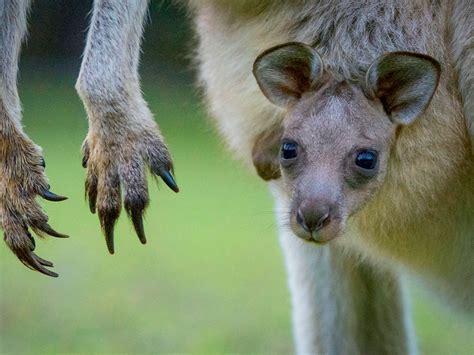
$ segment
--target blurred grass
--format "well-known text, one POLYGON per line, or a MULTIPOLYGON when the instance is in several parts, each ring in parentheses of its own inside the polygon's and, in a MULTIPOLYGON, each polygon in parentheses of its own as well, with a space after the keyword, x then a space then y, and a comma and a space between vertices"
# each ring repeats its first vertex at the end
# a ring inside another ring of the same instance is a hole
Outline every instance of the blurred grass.
MULTIPOLYGON (((44 203, 53 226, 59 231, 71 234, 70 240, 47 240, 37 242, 38 255, 54 262, 60 279, 50 279, 23 267, 5 247, 0 247, 0 353, 135 353, 178 352, 209 353, 292 353, 290 309, 282 260, 276 238, 271 201, 264 183, 230 159, 208 124, 190 89, 168 82, 145 81, 146 96, 166 138, 175 161, 177 177, 181 192, 177 195, 150 180, 151 203, 145 223, 149 243, 145 246, 140 245, 128 221, 123 215, 116 229, 116 255, 109 256, 99 230, 97 217, 89 213, 83 195, 84 170, 80 166, 79 146, 88 129, 81 103, 73 91, 73 79, 65 76, 53 77, 33 73, 23 79, 21 89, 26 131, 44 150, 48 175, 54 192, 67 195, 70 199, 60 204, 44 203)), ((474 326, 449 313, 415 289, 413 307, 420 347, 424 354, 474 354, 474 326)))

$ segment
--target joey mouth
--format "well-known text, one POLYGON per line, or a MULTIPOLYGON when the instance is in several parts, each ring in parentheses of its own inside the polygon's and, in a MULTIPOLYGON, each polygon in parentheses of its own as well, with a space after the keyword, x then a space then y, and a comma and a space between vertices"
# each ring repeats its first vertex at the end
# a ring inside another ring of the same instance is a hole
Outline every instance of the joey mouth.
POLYGON ((339 230, 332 231, 328 230, 309 231, 301 227, 296 225, 297 222, 292 222, 292 229, 296 236, 305 241, 321 245, 323 245, 331 241, 339 236, 339 230))
POLYGON ((345 222, 343 218, 339 217, 338 213, 331 209, 324 207, 324 204, 319 205, 311 205, 311 203, 302 202, 299 207, 291 209, 290 226, 295 235, 305 241, 312 242, 318 244, 325 244, 338 237, 341 235, 344 228, 345 222))

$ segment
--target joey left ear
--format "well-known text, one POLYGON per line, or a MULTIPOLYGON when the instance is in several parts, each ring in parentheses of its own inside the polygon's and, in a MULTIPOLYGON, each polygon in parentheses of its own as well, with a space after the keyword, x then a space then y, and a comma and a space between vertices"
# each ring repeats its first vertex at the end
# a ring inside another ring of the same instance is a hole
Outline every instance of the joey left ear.
POLYGON ((306 44, 295 42, 292 42, 274 47, 267 50, 258 56, 253 65, 253 73, 262 92, 271 102, 280 107, 286 107, 291 103, 297 100, 307 91, 313 86, 317 79, 321 78, 323 71, 323 63, 319 55, 316 50, 306 44))
POLYGON ((403 52, 393 52, 382 56, 375 60, 369 68, 366 75, 366 82, 367 88, 373 96, 380 99, 386 111, 394 123, 406 125, 411 124, 427 107, 438 85, 440 74, 440 65, 436 60, 429 56, 417 53, 403 52))
POLYGON ((252 149, 252 155, 253 163, 259 176, 265 181, 281 178, 279 157, 280 147, 280 143, 283 133, 283 128, 280 126, 261 133, 257 138, 252 149))

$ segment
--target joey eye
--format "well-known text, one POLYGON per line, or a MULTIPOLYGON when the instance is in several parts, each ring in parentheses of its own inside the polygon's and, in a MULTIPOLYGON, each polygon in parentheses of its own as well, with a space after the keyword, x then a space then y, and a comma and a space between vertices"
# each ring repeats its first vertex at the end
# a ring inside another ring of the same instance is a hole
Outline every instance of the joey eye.
POLYGON ((377 165, 377 154, 375 151, 371 150, 364 150, 359 152, 356 158, 355 162, 357 166, 363 169, 370 170, 374 169, 377 165))
POLYGON ((282 143, 281 148, 281 159, 285 160, 289 160, 294 159, 298 156, 297 149, 297 144, 298 143, 289 141, 290 142, 286 142, 282 143))

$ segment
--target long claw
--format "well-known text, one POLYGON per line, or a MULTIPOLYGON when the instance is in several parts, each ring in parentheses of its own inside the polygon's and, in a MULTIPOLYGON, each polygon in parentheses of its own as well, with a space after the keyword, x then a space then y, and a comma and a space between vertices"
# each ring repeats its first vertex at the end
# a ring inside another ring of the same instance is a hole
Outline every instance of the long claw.
POLYGON ((36 226, 35 227, 53 237, 60 238, 69 238, 69 236, 65 234, 60 233, 56 231, 47 223, 43 223, 42 225, 36 226))
POLYGON ((144 230, 142 214, 144 212, 141 210, 131 210, 130 214, 131 220, 132 218, 133 225, 139 239, 142 244, 146 244, 147 240, 146 241, 146 236, 144 230))
POLYGON ((44 158, 40 158, 40 166, 43 166, 41 167, 46 168, 46 166, 44 158))
POLYGON ((89 204, 89 208, 92 214, 96 214, 96 210, 97 192, 98 194, 97 187, 97 179, 94 177, 92 177, 87 179, 85 184, 86 198, 88 198, 89 204))
POLYGON ((105 238, 108 250, 110 254, 114 254, 114 227, 120 213, 120 210, 112 210, 104 211, 99 209, 99 218, 101 225, 105 238))
POLYGON ((29 231, 25 228, 26 230, 25 232, 31 243, 30 250, 33 251, 34 251, 36 247, 36 243, 35 240, 29 231))
POLYGON ((83 168, 86 168, 87 167, 88 157, 84 155, 82 158, 82 162, 81 164, 83 168))
POLYGON ((112 223, 111 225, 107 225, 104 227, 104 231, 105 237, 106 242, 109 253, 113 255, 114 253, 114 226, 112 223))
POLYGON ((38 261, 41 265, 49 267, 53 267, 54 266, 52 262, 46 260, 38 256, 37 254, 33 253, 32 253, 34 258, 38 261))
POLYGON ((94 190, 96 192, 90 192, 89 197, 89 208, 91 213, 94 214, 96 213, 96 208, 97 192, 98 191, 94 190))
POLYGON ((179 193, 179 188, 173 176, 170 171, 162 171, 164 172, 160 172, 159 176, 160 175, 162 179, 170 189, 177 193, 178 191, 179 193))
POLYGON ((48 190, 47 190, 40 193, 40 196, 49 201, 58 202, 63 201, 67 199, 67 197, 58 195, 48 190))
MULTIPOLYGON (((40 261, 35 257, 37 255, 29 251, 23 250, 17 250, 16 253, 22 263, 29 268, 37 271, 51 277, 56 277, 60 276, 58 274, 47 269, 41 264, 41 261, 51 264, 43 259, 40 261)), ((47 266, 49 265, 44 265, 47 266)))

